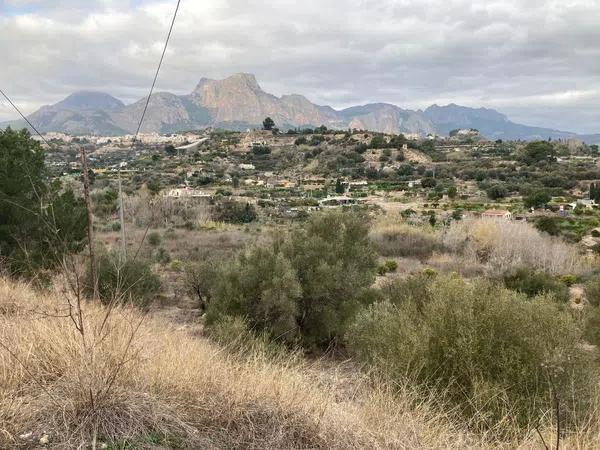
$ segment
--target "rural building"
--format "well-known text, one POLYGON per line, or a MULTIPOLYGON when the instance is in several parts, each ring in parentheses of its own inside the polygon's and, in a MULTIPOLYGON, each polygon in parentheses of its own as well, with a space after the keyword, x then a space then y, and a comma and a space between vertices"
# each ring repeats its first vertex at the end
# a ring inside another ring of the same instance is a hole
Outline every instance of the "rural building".
POLYGON ((483 218, 497 219, 512 220, 512 217, 513 219, 512 213, 506 210, 488 210, 481 214, 482 219, 483 218))

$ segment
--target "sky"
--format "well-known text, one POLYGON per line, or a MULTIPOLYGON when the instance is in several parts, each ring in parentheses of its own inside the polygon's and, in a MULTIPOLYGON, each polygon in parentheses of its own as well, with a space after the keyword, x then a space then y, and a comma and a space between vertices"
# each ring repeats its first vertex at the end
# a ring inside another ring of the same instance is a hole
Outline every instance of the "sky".
MULTIPOLYGON (((385 102, 412 109, 423 109, 434 103, 495 108, 516 122, 584 133, 600 133, 600 0, 303 0, 182 0, 180 12, 156 90, 182 94, 191 92, 201 77, 222 78, 238 72, 254 73, 263 89, 276 95, 301 93, 314 102, 339 108, 374 102, 385 102)), ((147 95, 177 0, 0 0, 0 87, 28 114, 43 105, 55 103, 75 91, 92 90, 107 92, 128 103, 147 95)), ((17 118, 5 101, 0 100, 0 121, 17 118)))

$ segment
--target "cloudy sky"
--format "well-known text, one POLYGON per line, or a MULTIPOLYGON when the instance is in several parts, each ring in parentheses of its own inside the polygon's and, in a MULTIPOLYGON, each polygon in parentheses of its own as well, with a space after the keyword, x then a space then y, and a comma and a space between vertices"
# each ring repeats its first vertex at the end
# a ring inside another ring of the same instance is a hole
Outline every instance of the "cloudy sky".
MULTIPOLYGON (((238 72, 253 72, 264 89, 275 94, 302 93, 314 102, 339 107, 375 102, 390 102, 406 108, 424 108, 433 103, 494 107, 517 122, 586 133, 600 132, 600 0, 303 0, 182 0, 181 10, 157 88, 176 93, 189 93, 201 77, 220 78, 238 72)), ((108 92, 128 103, 144 96, 149 88, 162 47, 176 0, 0 0, 0 85, 26 113, 56 101, 77 90, 98 90, 108 92)), ((16 118, 14 112, 0 100, 0 120, 16 118)))

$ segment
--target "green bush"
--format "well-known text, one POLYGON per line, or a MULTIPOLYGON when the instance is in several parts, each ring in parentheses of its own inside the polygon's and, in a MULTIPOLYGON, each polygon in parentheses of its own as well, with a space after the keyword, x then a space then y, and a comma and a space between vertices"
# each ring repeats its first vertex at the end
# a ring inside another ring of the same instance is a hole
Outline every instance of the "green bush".
MULTIPOLYGON (((150 265, 144 261, 131 259, 123 260, 118 253, 106 253, 99 256, 97 260, 98 286, 98 293, 100 300, 104 303, 116 303, 130 302, 142 306, 147 305, 160 290, 160 279, 151 269, 150 265)), ((91 276, 88 268, 86 275, 86 292, 91 295, 91 276)))
POLYGON ((222 266, 214 291, 214 299, 208 304, 207 323, 209 325, 219 322, 225 317, 245 318, 253 329, 260 332, 268 331, 274 338, 293 339, 297 334, 296 318, 298 313, 298 300, 303 292, 296 274, 287 258, 273 246, 262 246, 256 245, 245 250, 233 260, 222 266))
POLYGON ((160 245, 162 240, 160 234, 156 232, 153 232, 148 235, 148 242, 151 246, 156 247, 160 245))
POLYGON ((588 397, 585 393, 591 386, 591 363, 579 346, 581 334, 571 313, 563 306, 544 296, 528 299, 522 294, 500 287, 484 280, 464 281, 457 277, 431 277, 415 298, 408 289, 398 298, 375 304, 361 313, 346 335, 349 348, 361 361, 398 383, 407 379, 417 383, 429 393, 433 389, 442 400, 453 405, 478 428, 488 428, 507 420, 525 427, 537 421, 544 410, 552 407, 553 389, 562 402, 564 416, 572 417, 566 410, 584 408, 588 397))
POLYGON ((592 344, 597 346, 600 345, 600 308, 596 306, 594 307, 586 307, 584 310, 584 337, 588 343, 592 344))
POLYGON ((557 300, 565 302, 569 300, 569 294, 567 285, 548 273, 541 271, 536 271, 526 266, 522 266, 505 274, 504 279, 504 283, 507 288, 526 294, 529 298, 540 294, 547 293, 553 294, 557 300))
POLYGON ((267 146, 253 146, 252 149, 252 153, 255 155, 267 155, 271 153, 271 148, 267 146))
POLYGON ((600 275, 595 275, 585 282, 584 287, 586 297, 589 303, 594 306, 600 306, 600 275))
POLYGON ((383 264, 379 266, 377 270, 378 274, 382 276, 386 274, 391 272, 395 272, 398 268, 398 263, 394 260, 388 260, 383 264))
POLYGON ((314 215, 304 226, 295 228, 289 234, 277 236, 271 243, 250 247, 221 268, 214 292, 214 297, 208 307, 207 324, 215 323, 224 316, 245 317, 253 330, 269 332, 274 338, 290 340, 298 337, 305 348, 324 348, 337 341, 367 298, 365 293, 374 281, 376 266, 376 256, 368 237, 368 221, 362 216, 347 212, 336 211, 314 215))
POLYGON ((250 223, 256 220, 257 218, 256 208, 249 203, 244 203, 231 200, 225 200, 216 206, 214 213, 215 219, 219 221, 235 224, 241 224, 250 223))

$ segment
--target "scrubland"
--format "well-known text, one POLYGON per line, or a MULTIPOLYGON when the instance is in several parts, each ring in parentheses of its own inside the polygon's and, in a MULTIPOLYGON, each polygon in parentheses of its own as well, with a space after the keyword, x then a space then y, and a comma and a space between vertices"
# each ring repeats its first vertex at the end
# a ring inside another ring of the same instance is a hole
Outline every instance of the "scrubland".
POLYGON ((415 398, 408 388, 375 387, 368 379, 357 372, 341 375, 338 371, 317 361, 308 362, 291 355, 274 357, 257 341, 256 345, 245 344, 243 353, 216 345, 186 329, 177 328, 131 307, 117 307, 102 326, 108 309, 95 303, 83 306, 85 333, 79 333, 65 313, 66 301, 62 292, 36 292, 26 285, 0 280, 0 337, 3 348, 0 355, 0 444, 2 448, 35 447, 46 435, 51 448, 102 448, 102 443, 117 448, 140 448, 155 443, 172 448, 479 448, 484 442, 453 424, 450 417, 436 411, 431 400, 415 398))

